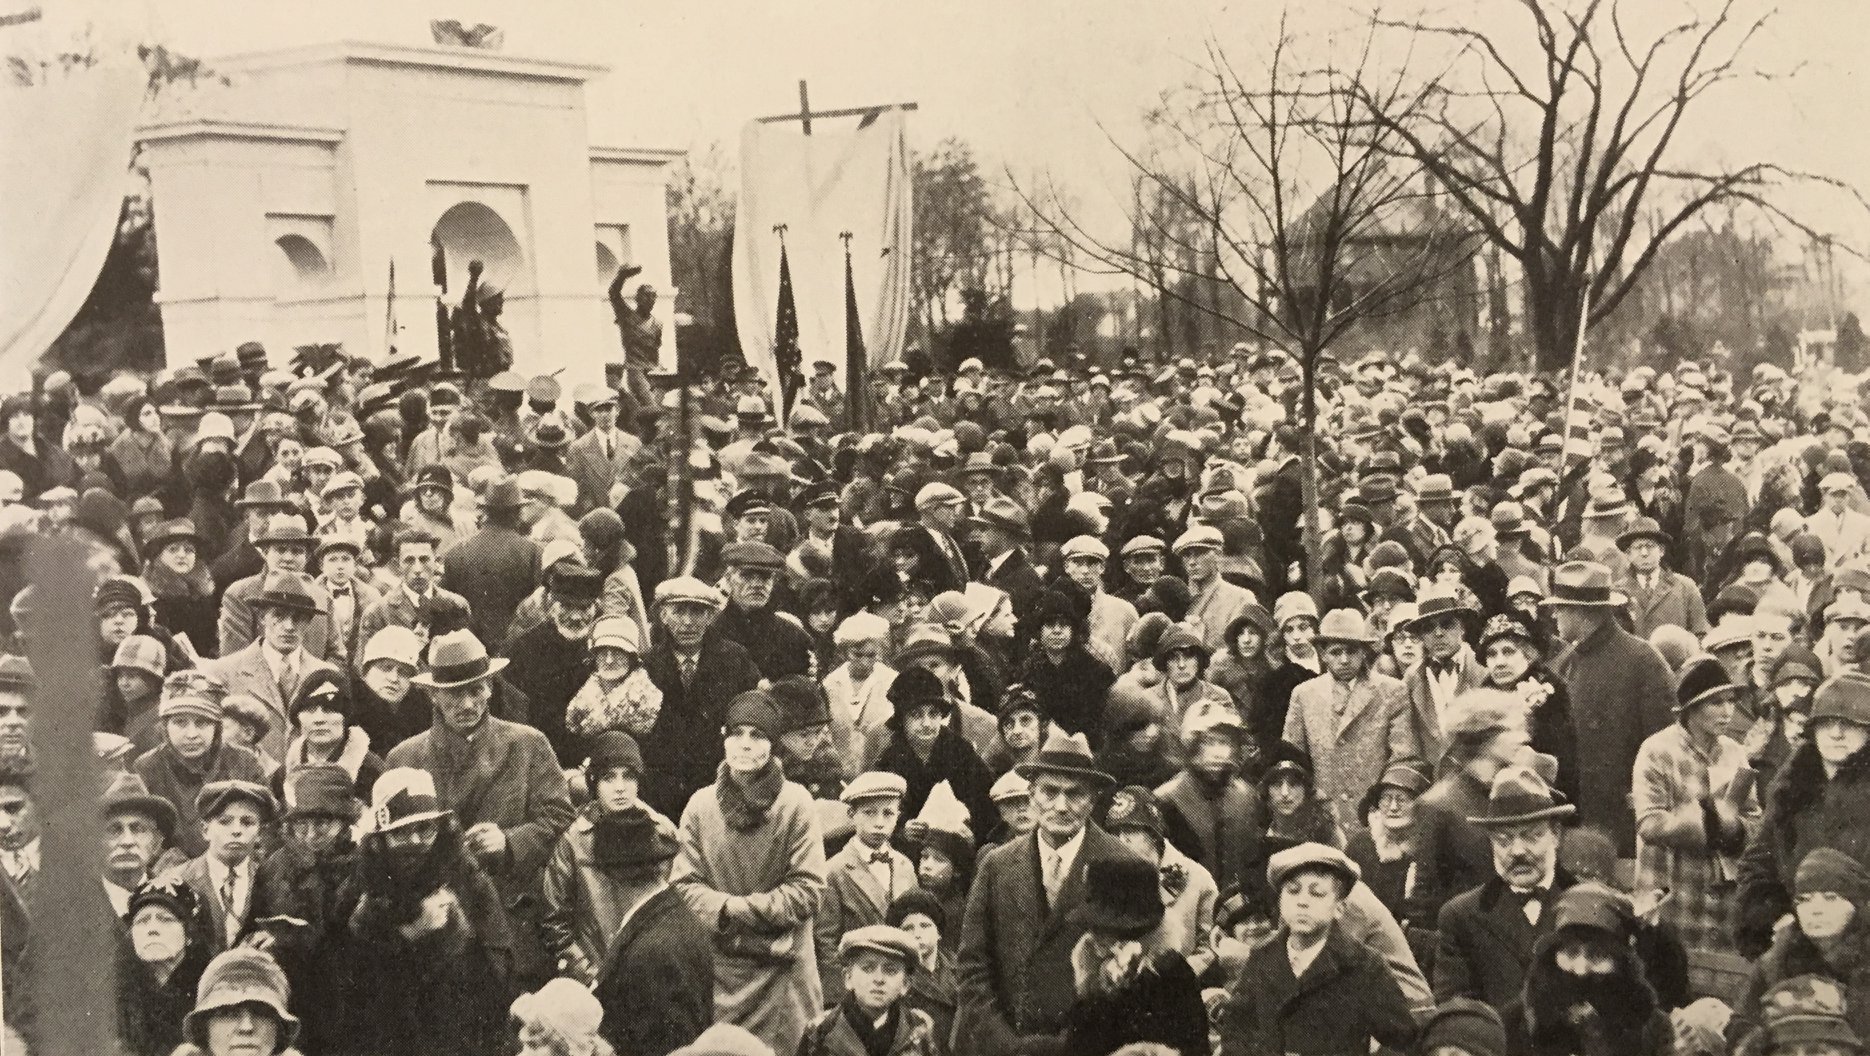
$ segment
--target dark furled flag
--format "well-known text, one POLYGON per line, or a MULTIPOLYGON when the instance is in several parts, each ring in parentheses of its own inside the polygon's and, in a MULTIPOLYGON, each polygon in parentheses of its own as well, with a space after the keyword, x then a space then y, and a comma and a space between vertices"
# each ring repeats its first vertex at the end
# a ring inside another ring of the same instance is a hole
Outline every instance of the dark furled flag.
POLYGON ((782 240, 780 261, 778 303, 774 342, 774 359, 781 390, 781 412, 779 416, 782 422, 788 419, 794 398, 799 390, 802 379, 802 355, 799 345, 799 326, 786 248, 782 240))
POLYGON ((846 406, 849 419, 848 428, 859 433, 866 429, 868 418, 866 403, 868 395, 863 381, 866 376, 866 353, 853 277, 851 255, 848 238, 845 244, 846 269, 845 284, 846 360, 845 370, 846 406))

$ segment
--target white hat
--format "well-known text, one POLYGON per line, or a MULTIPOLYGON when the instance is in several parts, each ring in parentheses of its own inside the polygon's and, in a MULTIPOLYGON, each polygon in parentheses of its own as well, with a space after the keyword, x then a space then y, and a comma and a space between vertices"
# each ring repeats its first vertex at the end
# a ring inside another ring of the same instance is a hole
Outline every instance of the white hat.
POLYGON ((923 486, 915 495, 915 507, 920 511, 936 505, 964 502, 966 497, 957 489, 941 482, 932 482, 923 486))
POLYGON ((453 813, 441 806, 433 777, 427 771, 410 767, 400 767, 386 770, 377 780, 372 789, 372 808, 370 816, 372 831, 383 832, 424 821, 439 819, 453 813))
POLYGON ((1088 535, 1079 535, 1067 541, 1061 549, 1061 556, 1067 560, 1078 558, 1094 558, 1100 561, 1107 561, 1110 555, 1109 547, 1096 537, 1088 535))
POLYGON ((1173 553, 1179 554, 1191 548, 1201 547, 1220 548, 1223 544, 1223 538, 1219 529, 1206 525, 1198 525, 1188 529, 1175 540, 1172 546, 1173 553))
POLYGON ((1856 479, 1852 474, 1843 472, 1833 472, 1823 477, 1820 483, 1820 492, 1829 493, 1836 491, 1850 491, 1854 489, 1857 483, 1856 479))
POLYGON ((197 445, 207 440, 218 439, 234 442, 236 437, 232 421, 228 416, 215 412, 210 412, 203 415, 198 424, 194 442, 197 445))
POLYGON ((390 660, 413 669, 421 667, 422 641, 412 629, 399 625, 388 625, 374 633, 365 645, 360 665, 360 671, 379 661, 390 660))
POLYGON ((1009 770, 995 781, 989 791, 989 798, 996 804, 1010 799, 1026 798, 1030 797, 1030 782, 1015 770, 1009 770))
POLYGON ((639 628, 634 620, 623 616, 603 616, 595 622, 591 631, 591 647, 595 649, 601 647, 617 648, 634 655, 641 655, 639 628))
POLYGON ((840 645, 869 641, 886 641, 890 633, 890 625, 883 617, 867 612, 859 612, 841 621, 836 628, 833 635, 834 643, 840 645))

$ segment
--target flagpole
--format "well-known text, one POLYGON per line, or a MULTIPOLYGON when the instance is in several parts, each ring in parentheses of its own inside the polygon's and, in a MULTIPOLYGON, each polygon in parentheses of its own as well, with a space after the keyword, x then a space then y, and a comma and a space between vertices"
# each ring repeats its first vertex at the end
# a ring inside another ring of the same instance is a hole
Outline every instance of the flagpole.
POLYGON ((1585 356, 1585 335, 1589 317, 1590 297, 1588 280, 1581 295, 1581 304, 1574 345, 1574 353, 1571 364, 1563 424, 1564 432, 1559 449, 1555 472, 1562 482, 1567 463, 1572 417, 1576 409, 1577 392, 1581 369, 1585 356))

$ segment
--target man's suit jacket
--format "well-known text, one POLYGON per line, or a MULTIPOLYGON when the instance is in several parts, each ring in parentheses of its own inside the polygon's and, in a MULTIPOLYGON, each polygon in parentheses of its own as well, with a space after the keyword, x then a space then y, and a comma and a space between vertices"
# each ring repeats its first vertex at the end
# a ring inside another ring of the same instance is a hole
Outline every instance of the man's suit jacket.
POLYGON ((1433 971, 1433 990, 1438 1004, 1455 997, 1473 998, 1502 1009, 1520 997, 1524 975, 1531 965, 1534 943, 1553 928, 1557 898, 1570 881, 1562 875, 1555 878, 1542 895, 1542 909, 1537 927, 1529 923, 1507 885, 1497 877, 1445 903, 1439 916, 1439 936, 1433 971))
POLYGON ((641 744, 646 767, 640 794, 646 804, 670 817, 679 818, 692 793, 714 782, 719 764, 724 758, 721 728, 729 704, 735 695, 757 687, 762 677, 750 654, 741 646, 711 631, 703 639, 692 686, 683 686, 676 654, 666 641, 659 642, 643 659, 652 683, 662 692, 662 704, 656 722, 641 744))
POLYGON ((599 1031, 617 1053, 663 1056, 688 1044, 714 1022, 713 988, 714 980, 712 937, 673 887, 665 887, 638 906, 611 943, 593 989, 606 1013, 599 1031))
MULTIPOLYGON (((217 632, 220 654, 227 656, 243 649, 259 637, 260 624, 259 615, 253 608, 252 600, 260 591, 265 574, 261 573, 238 581, 229 586, 222 597, 217 632)), ((322 611, 306 625, 302 638, 303 648, 313 656, 322 659, 326 657, 333 630, 329 614, 329 597, 322 584, 311 579, 307 587, 322 611)))
MULTIPOLYGON (((291 729, 290 706, 262 652, 262 643, 255 641, 239 650, 203 664, 205 670, 223 680, 229 693, 242 693, 252 695, 266 706, 271 721, 268 733, 259 743, 260 749, 273 759, 284 759, 291 729)), ((337 672, 336 666, 309 655, 301 665, 297 675, 298 683, 302 685, 307 677, 320 670, 337 672)))
POLYGON ((577 512, 581 514, 597 508, 609 508, 613 505, 610 496, 613 485, 623 480, 623 469, 641 443, 634 436, 620 429, 615 432, 610 456, 605 455, 597 431, 590 430, 569 445, 565 458, 567 472, 578 484, 577 512))
MULTIPOLYGON (((226 910, 212 881, 205 856, 196 856, 180 866, 176 876, 195 892, 208 923, 208 934, 203 937, 212 953, 219 953, 228 948, 226 937, 226 910)), ((243 932, 257 916, 266 914, 259 904, 258 863, 253 862, 249 874, 249 887, 245 918, 242 923, 243 932)))
POLYGON ((353 602, 350 624, 344 633, 338 633, 335 617, 335 599, 328 600, 329 609, 326 618, 333 623, 333 640, 328 646, 329 660, 346 668, 354 666, 368 640, 363 634, 364 615, 382 601, 382 594, 375 586, 357 579, 351 585, 353 602))
POLYGON ((1415 724, 1401 681, 1374 672, 1355 685, 1341 730, 1334 702, 1335 680, 1329 673, 1307 680, 1293 691, 1282 738, 1307 752, 1312 757, 1318 795, 1333 808, 1338 824, 1348 832, 1364 826, 1356 808, 1372 782, 1391 760, 1421 755, 1414 731, 1415 724))
POLYGON ((917 885, 916 866, 907 856, 886 844, 884 850, 891 862, 891 883, 886 891, 869 867, 867 850, 858 839, 852 838, 826 862, 826 888, 813 917, 819 967, 827 996, 838 994, 842 988, 842 975, 837 954, 839 941, 844 933, 855 928, 884 923, 890 902, 917 885))
POLYGON ((541 547, 522 534, 507 528, 487 526, 450 548, 443 556, 442 586, 462 596, 471 606, 473 631, 489 649, 495 649, 506 640, 509 621, 520 602, 534 590, 539 580, 541 547))
POLYGON ((1821 509, 1805 519, 1806 530, 1824 543, 1828 568, 1836 569, 1870 551, 1870 515, 1847 507, 1841 515, 1834 515, 1827 509, 1821 509))
MULTIPOLYGON (((376 602, 363 611, 359 621, 358 650, 352 654, 354 660, 360 659, 362 649, 377 632, 389 626, 399 626, 412 629, 422 624, 424 617, 404 589, 398 588, 381 595, 376 602)), ((451 598, 459 603, 464 609, 468 607, 466 600, 459 595, 438 586, 432 588, 432 595, 451 598)))
POLYGON ((1640 586, 1635 573, 1624 576, 1619 586, 1629 599, 1628 607, 1635 635, 1647 641, 1656 629, 1665 625, 1680 626, 1699 638, 1708 631, 1709 625, 1702 596, 1693 581, 1682 575, 1664 568, 1659 570, 1655 590, 1647 590, 1640 586))
POLYGON ((1087 898, 1085 875, 1090 861, 1133 854, 1122 843, 1093 824, 1087 824, 1084 841, 1054 905, 1048 907, 1043 889, 1037 832, 991 849, 981 860, 968 898, 958 955, 957 973, 959 1005, 951 1051, 988 1056, 1008 1054, 1021 1036, 1058 1033, 1076 997, 1071 954, 1085 930, 1072 922, 1073 911, 1087 898))
MULTIPOLYGON (((1408 700, 1414 733, 1424 759, 1432 765, 1438 763, 1447 746, 1444 741, 1440 714, 1434 699, 1424 661, 1411 667, 1403 676, 1404 689, 1408 700)), ((1455 696, 1486 684, 1485 668, 1470 650, 1464 650, 1458 662, 1458 676, 1455 696)))

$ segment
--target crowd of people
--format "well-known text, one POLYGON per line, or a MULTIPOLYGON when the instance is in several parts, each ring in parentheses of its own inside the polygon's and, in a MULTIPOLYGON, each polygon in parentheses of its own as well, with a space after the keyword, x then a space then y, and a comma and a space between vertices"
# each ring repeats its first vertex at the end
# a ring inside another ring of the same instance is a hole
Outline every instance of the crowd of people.
POLYGON ((56 374, 0 403, 0 633, 0 943, 12 1044, 36 1039, 35 969, 59 954, 33 926, 46 899, 80 899, 114 935, 116 1028, 123 1054, 826 1056, 1350 1056, 1381 1049, 1435 1056, 1811 1056, 1861 1053, 1870 1024, 1870 422, 1854 397, 1811 406, 1777 367, 1735 379, 1715 363, 1594 378, 1588 428, 1550 380, 1383 355, 1318 365, 1318 429, 1300 428, 1297 362, 1243 345, 1162 363, 1131 350, 1101 368, 1074 356, 1021 370, 880 365, 847 394, 825 362, 785 400, 743 363, 691 378, 618 363, 605 387, 512 373, 465 377, 403 354, 376 362, 317 347, 283 362, 253 343, 155 376, 56 374), (41 679, 94 694, 104 873, 77 886, 48 879, 33 725, 41 679), (81 541, 97 568, 95 669, 34 672, 34 637, 55 633, 19 558, 47 536, 81 541))

